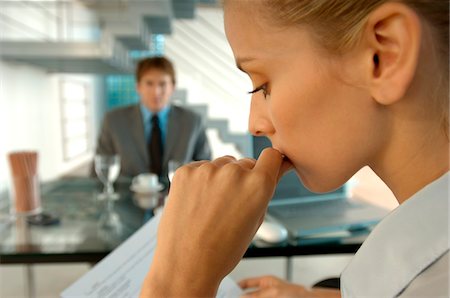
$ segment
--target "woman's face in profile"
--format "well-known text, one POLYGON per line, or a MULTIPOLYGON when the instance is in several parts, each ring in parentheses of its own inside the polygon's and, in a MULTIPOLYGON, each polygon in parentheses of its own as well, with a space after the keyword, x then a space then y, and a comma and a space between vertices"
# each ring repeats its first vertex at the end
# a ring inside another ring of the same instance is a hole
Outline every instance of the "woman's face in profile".
POLYGON ((271 139, 273 146, 288 157, 305 185, 313 191, 321 192, 333 190, 346 182, 353 174, 368 163, 370 158, 381 144, 382 131, 378 126, 378 109, 366 88, 344 81, 340 72, 346 73, 346 79, 352 80, 358 76, 359 65, 353 65, 352 54, 341 58, 334 58, 319 47, 306 27, 278 27, 268 23, 259 16, 254 1, 227 1, 225 5, 225 30, 239 68, 248 74, 253 84, 249 89, 261 89, 252 95, 249 122, 250 133, 257 135, 265 135, 271 139))

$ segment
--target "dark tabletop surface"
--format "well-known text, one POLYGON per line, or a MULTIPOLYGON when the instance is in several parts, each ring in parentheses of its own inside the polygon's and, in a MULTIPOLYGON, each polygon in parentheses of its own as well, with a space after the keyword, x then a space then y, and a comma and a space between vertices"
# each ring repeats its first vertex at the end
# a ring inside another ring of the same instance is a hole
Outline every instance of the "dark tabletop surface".
MULTIPOLYGON (((66 262, 98 262, 152 217, 153 209, 164 204, 165 191, 151 197, 142 197, 134 195, 129 189, 131 179, 119 178, 114 188, 121 198, 110 203, 98 199, 98 195, 102 189, 102 185, 96 179, 84 178, 57 179, 41 185, 41 199, 44 212, 55 216, 59 219, 59 223, 45 226, 30 225, 24 216, 10 216, 9 208, 0 210, 0 263, 43 263, 66 262)), ((261 241, 253 243, 246 252, 245 257, 291 256, 300 255, 346 253, 354 253, 359 247, 367 235, 367 231, 358 233, 345 237, 330 236, 322 237, 313 237, 309 239, 291 239, 279 244, 269 244, 261 241)))

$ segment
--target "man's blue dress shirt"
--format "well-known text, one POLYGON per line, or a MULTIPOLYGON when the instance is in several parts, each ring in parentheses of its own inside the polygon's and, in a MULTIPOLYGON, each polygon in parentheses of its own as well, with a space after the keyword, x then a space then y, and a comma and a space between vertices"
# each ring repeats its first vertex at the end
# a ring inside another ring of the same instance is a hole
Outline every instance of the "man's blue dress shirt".
MULTIPOLYGON (((150 142, 152 126, 151 119, 154 114, 142 104, 140 104, 140 108, 143 122, 144 130, 147 145, 150 142)), ((167 105, 167 106, 157 113, 161 130, 163 146, 165 146, 166 142, 167 130, 168 118, 170 109, 170 105, 167 105)))

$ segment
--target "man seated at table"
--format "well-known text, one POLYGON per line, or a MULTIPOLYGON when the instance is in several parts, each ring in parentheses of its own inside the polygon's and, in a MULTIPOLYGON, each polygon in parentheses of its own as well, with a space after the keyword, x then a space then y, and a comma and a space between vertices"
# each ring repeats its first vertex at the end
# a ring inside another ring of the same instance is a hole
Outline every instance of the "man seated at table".
MULTIPOLYGON (((196 160, 211 159, 211 152, 202 117, 190 110, 170 103, 170 98, 174 91, 176 81, 174 67, 170 60, 164 57, 150 57, 138 62, 136 72, 136 90, 140 97, 140 103, 133 105, 112 110, 105 115, 95 154, 113 155, 118 154, 121 158, 121 176, 135 176, 141 173, 149 172, 156 173, 162 181, 167 181, 168 161, 173 160, 184 163, 196 160)), ((91 174, 95 176, 95 172, 93 168, 91 174)))

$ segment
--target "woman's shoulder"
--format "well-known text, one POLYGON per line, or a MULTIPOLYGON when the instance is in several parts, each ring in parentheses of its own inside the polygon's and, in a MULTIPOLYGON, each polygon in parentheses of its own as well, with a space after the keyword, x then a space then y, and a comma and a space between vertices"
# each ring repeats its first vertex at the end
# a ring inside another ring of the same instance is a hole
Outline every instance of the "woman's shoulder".
POLYGON ((399 296, 403 298, 410 297, 450 297, 449 288, 449 282, 450 278, 449 273, 449 251, 448 251, 438 259, 427 268, 412 281, 409 285, 399 296))

